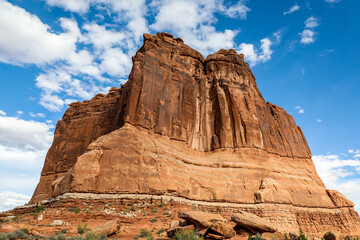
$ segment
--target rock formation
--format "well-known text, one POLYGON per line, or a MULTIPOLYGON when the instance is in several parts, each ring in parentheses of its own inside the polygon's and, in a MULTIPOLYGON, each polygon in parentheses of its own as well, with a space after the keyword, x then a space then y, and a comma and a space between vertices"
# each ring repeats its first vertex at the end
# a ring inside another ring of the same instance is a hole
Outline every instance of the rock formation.
POLYGON ((144 34, 144 43, 133 58, 133 66, 127 82, 120 88, 112 88, 107 95, 99 94, 89 101, 73 103, 57 124, 53 144, 47 154, 40 181, 30 202, 33 203, 66 193, 119 194, 144 194, 181 197, 185 199, 206 203, 212 202, 254 213, 270 221, 280 231, 298 230, 300 226, 304 232, 321 233, 331 230, 349 234, 359 234, 360 219, 351 202, 336 191, 328 191, 317 174, 311 158, 311 153, 301 129, 290 115, 281 108, 265 101, 257 87, 254 77, 242 54, 238 55, 235 50, 221 50, 204 59, 201 54, 184 44, 182 40, 164 32, 156 35, 144 34))

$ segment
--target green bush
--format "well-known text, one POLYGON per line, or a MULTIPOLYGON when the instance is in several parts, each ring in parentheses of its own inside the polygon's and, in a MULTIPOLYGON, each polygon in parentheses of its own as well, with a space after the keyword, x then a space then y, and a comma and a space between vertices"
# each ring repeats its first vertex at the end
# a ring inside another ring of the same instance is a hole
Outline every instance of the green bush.
POLYGON ((75 213, 76 213, 76 214, 81 212, 81 209, 78 207, 73 207, 69 208, 69 211, 71 211, 75 213))
POLYGON ((66 236, 64 234, 60 233, 56 233, 55 236, 51 236, 47 239, 52 240, 67 240, 66 236))
POLYGON ((154 240, 154 238, 152 234, 152 233, 145 229, 141 229, 139 234, 137 235, 137 239, 140 238, 146 238, 148 240, 154 240))
POLYGON ((298 238, 296 239, 299 240, 308 240, 307 236, 303 233, 302 229, 300 228, 299 230, 300 234, 298 238))
POLYGON ((43 206, 38 206, 38 207, 32 210, 31 212, 33 213, 37 213, 37 214, 45 210, 45 207, 43 206))
POLYGON ((153 223, 159 221, 155 218, 154 218, 149 221, 153 223))
POLYGON ((255 234, 257 235, 250 236, 249 235, 248 240, 264 240, 266 239, 262 237, 260 233, 255 234))
POLYGON ((185 230, 181 229, 180 231, 176 232, 174 237, 172 238, 175 240, 203 240, 203 238, 202 236, 198 236, 193 230, 185 230))
POLYGON ((156 232, 157 235, 161 235, 165 230, 163 229, 161 229, 156 232))
POLYGON ((14 239, 32 239, 32 237, 31 237, 22 231, 20 230, 16 230, 12 232, 13 233, 8 234, 8 239, 12 240, 12 239, 16 240, 14 239))
POLYGON ((139 234, 136 236, 140 238, 145 238, 151 235, 151 234, 148 230, 144 229, 141 229, 139 234))
POLYGON ((29 234, 29 232, 28 228, 21 228, 20 231, 26 234, 29 234))
POLYGON ((84 234, 87 230, 88 232, 87 225, 86 223, 83 227, 79 222, 78 229, 78 233, 80 234, 84 234))
MULTIPOLYGON (((16 230, 11 233, 7 234, 3 233, 0 233, 0 240, 7 240, 24 239, 35 240, 39 239, 50 240, 108 240, 107 236, 105 234, 103 235, 95 235, 91 233, 89 233, 85 236, 84 237, 80 236, 75 236, 67 238, 63 233, 59 232, 58 232, 53 236, 46 237, 42 236, 30 236, 27 234, 29 230, 25 229, 19 229, 21 230, 16 230)), ((88 230, 86 227, 86 224, 84 227, 80 227, 85 230, 84 231, 84 232, 88 230)))

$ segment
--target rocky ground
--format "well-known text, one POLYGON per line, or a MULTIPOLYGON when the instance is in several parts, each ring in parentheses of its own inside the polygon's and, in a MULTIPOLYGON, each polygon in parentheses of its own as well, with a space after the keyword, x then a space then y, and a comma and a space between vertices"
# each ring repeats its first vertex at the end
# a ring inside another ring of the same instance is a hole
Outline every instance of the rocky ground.
MULTIPOLYGON (((51 236, 59 234, 63 234, 67 237, 76 236, 84 236, 88 233, 93 233, 98 234, 104 232, 111 238, 124 239, 141 239, 144 233, 150 233, 156 239, 168 239, 167 232, 172 224, 178 221, 184 225, 184 220, 188 215, 183 213, 195 212, 199 216, 210 211, 221 215, 222 221, 231 231, 236 230, 236 235, 229 239, 248 239, 253 233, 247 229, 237 226, 232 216, 232 212, 221 209, 206 209, 201 206, 183 204, 175 202, 163 202, 159 200, 110 199, 102 200, 74 199, 66 199, 62 200, 58 200, 41 205, 29 207, 19 208, 6 212, 0 213, 0 233, 10 233, 19 229, 27 229, 29 235, 36 236, 51 236)), ((275 233, 266 232, 261 235, 266 239, 286 239, 284 234, 275 232, 275 233)), ((311 239, 321 239, 313 236, 307 236, 311 239)), ((344 238, 346 236, 341 236, 340 239, 344 238)), ((186 225, 190 225, 188 220, 186 225)), ((216 217, 220 215, 212 215, 216 217)), ((203 229, 195 227, 199 230, 203 229)))
MULTIPOLYGON (((201 212, 209 211, 198 206, 191 206, 173 202, 169 202, 137 200, 89 200, 67 199, 52 202, 41 206, 26 208, 19 208, 6 212, 0 214, 0 232, 5 233, 9 233, 19 229, 27 228, 30 235, 37 235, 50 236, 62 233, 67 237, 85 234, 106 223, 117 222, 119 226, 117 231, 109 237, 111 238, 126 239, 133 239, 140 238, 141 230, 144 229, 152 233, 155 239, 169 239, 166 232, 169 228, 170 223, 176 221, 184 221, 178 217, 178 213, 197 210, 201 212)), ((236 224, 231 221, 231 212, 220 212, 228 226, 234 227, 236 224)), ((251 233, 243 229, 238 231, 238 235, 230 239, 247 239, 251 233)), ((265 236, 269 239, 275 238, 280 239, 283 235, 275 233, 266 233, 265 236)))

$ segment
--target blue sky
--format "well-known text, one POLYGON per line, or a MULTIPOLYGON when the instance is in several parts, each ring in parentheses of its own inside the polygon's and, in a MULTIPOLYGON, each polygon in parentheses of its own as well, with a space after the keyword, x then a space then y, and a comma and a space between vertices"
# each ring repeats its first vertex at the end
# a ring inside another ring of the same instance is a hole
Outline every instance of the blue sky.
POLYGON ((143 33, 169 32, 200 52, 205 56, 222 48, 233 48, 242 53, 250 64, 261 92, 266 100, 282 107, 291 114, 302 128, 310 146, 318 172, 328 188, 339 190, 356 203, 359 211, 360 206, 360 128, 358 124, 360 120, 360 79, 358 71, 360 64, 360 19, 358 15, 360 1, 338 0, 305 0, 301 1, 283 0, 263 1, 183 0, 170 1, 162 0, 32 0, 0 0, 0 204, 0 211, 25 203, 31 195, 38 181, 46 152, 52 141, 54 128, 70 102, 89 99, 99 92, 106 92, 110 88, 126 81, 131 68, 131 57, 141 45, 143 33))

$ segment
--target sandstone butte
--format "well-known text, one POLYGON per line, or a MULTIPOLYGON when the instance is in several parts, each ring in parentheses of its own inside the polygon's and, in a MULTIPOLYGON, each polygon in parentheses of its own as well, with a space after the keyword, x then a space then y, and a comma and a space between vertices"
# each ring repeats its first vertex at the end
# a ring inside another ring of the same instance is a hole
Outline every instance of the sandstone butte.
POLYGON ((200 53, 184 44, 182 40, 166 33, 144 34, 144 43, 132 59, 133 65, 128 81, 119 88, 113 87, 107 95, 99 94, 89 101, 72 103, 56 126, 53 144, 47 154, 40 180, 30 202, 34 203, 65 194, 93 195, 110 194, 139 196, 148 195, 171 197, 190 202, 252 212, 274 224, 280 232, 298 231, 300 226, 305 233, 322 234, 330 230, 345 234, 360 234, 360 220, 353 203, 335 190, 327 190, 317 173, 311 158, 311 152, 301 129, 284 109, 265 101, 258 88, 254 77, 242 54, 238 55, 235 50, 221 50, 204 58, 200 53))

